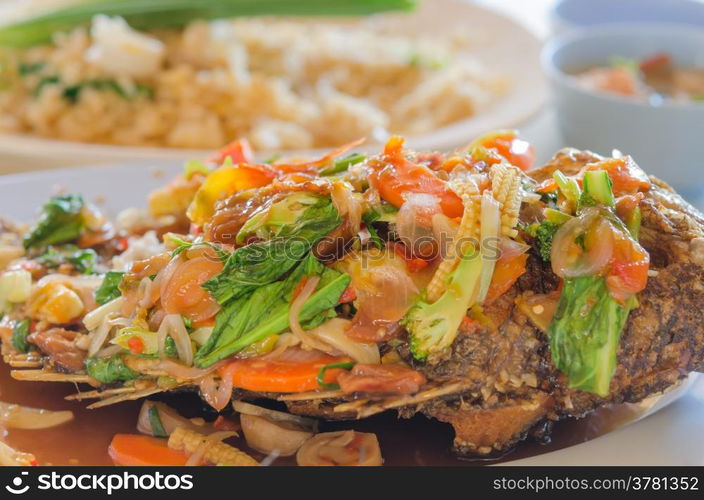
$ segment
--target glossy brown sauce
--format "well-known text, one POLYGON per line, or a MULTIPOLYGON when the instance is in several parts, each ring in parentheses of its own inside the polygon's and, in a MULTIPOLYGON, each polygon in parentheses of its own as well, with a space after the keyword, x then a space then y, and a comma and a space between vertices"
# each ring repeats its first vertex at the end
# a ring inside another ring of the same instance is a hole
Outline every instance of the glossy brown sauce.
MULTIPOLYGON (((91 411, 85 408, 88 402, 66 401, 63 397, 76 391, 75 385, 64 383, 18 382, 9 376, 9 367, 0 362, 0 401, 53 410, 72 410, 75 416, 74 420, 61 426, 50 429, 32 431, 11 429, 6 432, 5 441, 18 450, 33 453, 40 465, 112 465, 107 450, 113 435, 117 433, 136 433, 136 423, 141 401, 130 401, 91 411)), ((449 450, 453 435, 450 425, 417 416, 408 420, 398 419, 393 412, 361 421, 349 422, 321 423, 321 431, 353 428, 359 431, 377 433, 386 465, 480 465, 488 462, 457 459, 449 450)), ((544 445, 533 442, 522 443, 502 460, 513 460, 537 455, 587 441, 619 427, 635 418, 639 411, 633 405, 619 405, 601 409, 585 419, 560 422, 554 426, 551 443, 544 445)), ((187 417, 203 415, 203 404, 195 394, 172 394, 164 400, 187 417)), ((279 459, 275 464, 295 464, 294 458, 279 459)), ((244 440, 232 440, 233 445, 246 449, 244 440)), ((261 454, 251 453, 258 459, 263 458, 261 454)), ((213 417, 206 412, 205 417, 213 417)))

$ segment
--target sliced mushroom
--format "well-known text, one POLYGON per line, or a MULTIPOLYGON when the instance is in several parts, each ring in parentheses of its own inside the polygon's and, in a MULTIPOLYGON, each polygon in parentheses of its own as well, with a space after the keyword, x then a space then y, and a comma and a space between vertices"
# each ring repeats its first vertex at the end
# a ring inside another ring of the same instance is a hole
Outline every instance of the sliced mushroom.
POLYGON ((290 456, 296 453, 299 448, 314 435, 317 429, 317 421, 296 416, 286 413, 267 409, 239 401, 235 401, 232 406, 241 413, 240 421, 245 438, 250 447, 263 453, 270 454, 275 452, 280 456, 290 456))
POLYGON ((242 429, 248 445, 252 448, 266 454, 277 452, 279 456, 290 456, 295 454, 301 446, 313 436, 313 432, 302 428, 290 422, 280 421, 276 422, 263 417, 251 415, 242 414, 240 418, 242 429))
POLYGON ((369 433, 360 433, 352 430, 342 431, 318 434, 306 442, 299 450, 297 454, 297 463, 301 466, 381 466, 383 462, 378 441, 375 434, 369 433))

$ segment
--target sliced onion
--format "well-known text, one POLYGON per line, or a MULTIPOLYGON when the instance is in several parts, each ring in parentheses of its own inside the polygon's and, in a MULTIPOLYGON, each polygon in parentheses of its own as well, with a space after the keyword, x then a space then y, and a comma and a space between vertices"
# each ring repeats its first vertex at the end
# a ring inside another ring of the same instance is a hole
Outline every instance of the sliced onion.
POLYGON ((264 360, 278 358, 287 348, 299 345, 301 342, 297 336, 290 332, 286 332, 280 335, 279 335, 273 350, 259 358, 264 360))
POLYGON ((111 357, 116 354, 120 353, 124 349, 118 345, 110 345, 96 352, 95 356, 99 358, 107 358, 111 357))
POLYGON ((527 252, 531 248, 530 245, 516 241, 508 237, 502 236, 500 240, 499 249, 500 247, 500 259, 511 259, 527 252))
POLYGON ((348 184, 341 182, 335 182, 332 187, 331 192, 331 199, 341 218, 345 218, 352 234, 357 234, 360 230, 362 218, 362 212, 363 208, 361 202, 357 197, 348 184))
POLYGON ((167 289, 174 274, 184 259, 180 255, 171 259, 165 267, 158 272, 154 280, 155 287, 159 289, 159 296, 164 295, 166 290, 167 289))
POLYGON ((426 257, 432 256, 436 248, 436 241, 433 232, 433 216, 441 212, 439 201, 437 197, 427 194, 410 194, 401 207, 397 215, 395 228, 399 238, 415 256, 426 257))
POLYGON ((231 400, 233 387, 232 372, 236 365, 230 363, 221 375, 219 384, 216 384, 214 376, 203 377, 199 384, 200 390, 203 397, 208 404, 218 411, 223 410, 231 400))
POLYGON ((301 326, 298 318, 300 311, 305 303, 311 296, 314 292, 320 280, 320 276, 314 276, 307 279, 304 286, 298 295, 291 303, 289 314, 289 323, 291 331, 300 340, 302 344, 312 349, 324 350, 329 347, 308 334, 301 326))
POLYGON ((498 201, 494 199, 490 192, 485 192, 482 197, 481 206, 481 215, 480 219, 481 227, 480 232, 482 268, 477 299, 480 303, 484 301, 488 293, 496 262, 498 258, 496 251, 498 247, 501 223, 500 212, 500 205, 498 201))
POLYGON ((0 402, 0 425, 8 428, 34 430, 39 429, 44 429, 58 426, 73 420, 74 416, 71 411, 53 411, 0 402))
POLYGON ((181 363, 166 359, 162 359, 155 368, 162 370, 172 377, 183 380, 194 380, 205 376, 221 368, 227 361, 222 361, 214 364, 204 369, 200 369, 190 366, 186 366, 181 363))
POLYGON ((378 441, 375 434, 367 433, 358 433, 352 430, 323 433, 315 436, 306 442, 299 450, 296 457, 299 466, 335 466, 339 465, 352 466, 380 466, 383 462, 378 441))
POLYGON ((562 225, 555 234, 552 245, 551 256, 552 268, 556 275, 563 278, 573 278, 600 274, 608 266, 613 254, 613 229, 607 219, 595 208, 587 208, 581 214, 562 225), (581 236, 584 240, 585 250, 577 241, 581 236))
POLYGON ((241 414, 240 421, 245 438, 249 447, 265 454, 276 453, 280 456, 288 457, 295 454, 304 443, 313 436, 313 432, 302 428, 290 422, 273 421, 265 417, 241 414))
POLYGON ((102 321, 97 330, 91 333, 91 338, 88 350, 88 355, 91 356, 95 355, 103 346, 114 326, 126 326, 129 324, 129 320, 120 316, 118 312, 111 312, 102 318, 102 321))
POLYGON ((439 246, 439 256, 444 259, 448 254, 448 245, 451 245, 453 241, 455 241, 457 232, 459 225, 451 219, 442 213, 438 213, 432 216, 432 223, 433 235, 439 246))
POLYGON ((159 352, 162 357, 164 354, 165 339, 168 334, 173 338, 179 358, 182 361, 187 365, 192 365, 194 355, 191 340, 185 327, 182 317, 178 314, 170 314, 165 316, 161 324, 157 333, 157 339, 159 347, 159 352))
POLYGON ((257 416, 269 419, 274 421, 287 422, 293 423, 313 432, 317 432, 318 424, 317 420, 287 413, 268 409, 239 400, 232 402, 234 410, 242 414, 257 416))
POLYGON ((378 347, 376 343, 365 343, 354 341, 348 336, 346 332, 352 324, 352 321, 341 318, 334 318, 313 329, 306 332, 309 336, 317 339, 330 346, 340 353, 345 354, 357 362, 365 364, 380 364, 380 356, 378 347))

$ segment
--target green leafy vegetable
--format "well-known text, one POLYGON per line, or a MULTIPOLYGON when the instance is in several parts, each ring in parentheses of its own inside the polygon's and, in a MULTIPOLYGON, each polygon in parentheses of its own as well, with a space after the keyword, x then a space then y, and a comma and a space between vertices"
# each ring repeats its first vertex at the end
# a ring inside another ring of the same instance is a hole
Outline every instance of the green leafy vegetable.
POLYGON ((160 416, 159 411, 156 405, 152 404, 148 411, 148 418, 151 429, 154 437, 162 438, 169 437, 165 429, 160 416))
POLYGON ((124 274, 123 272, 109 271, 105 275, 101 284, 95 292, 95 299, 98 304, 103 305, 121 296, 121 292, 119 288, 120 283, 124 274))
POLYGON ((630 312, 638 303, 634 296, 623 307, 609 294, 604 277, 598 276, 587 276, 573 279, 565 279, 556 312, 548 330, 552 358, 556 367, 567 376, 570 387, 588 391, 601 396, 608 395, 610 381, 616 367, 616 355, 621 333, 630 312))
POLYGON ((53 8, 39 11, 33 15, 5 25, 0 30, 0 46, 25 47, 51 42, 54 33, 68 31, 87 22, 97 13, 124 17, 133 28, 140 29, 169 28, 181 27, 196 19, 203 20, 244 16, 274 15, 279 16, 305 16, 318 15, 327 16, 362 15, 391 10, 409 10, 415 6, 414 0, 306 0, 291 1, 271 0, 111 0, 81 0, 57 5, 53 8))
POLYGON ((338 368, 340 369, 351 370, 355 366, 356 362, 344 362, 342 363, 335 363, 326 365, 321 368, 317 376, 317 381, 320 387, 324 389, 331 390, 339 390, 340 388, 339 384, 335 383, 325 383, 325 373, 330 369, 334 369, 338 368))
POLYGON ((315 291, 303 305, 299 314, 299 321, 303 327, 309 329, 317 326, 335 315, 334 309, 351 279, 349 275, 341 273, 325 266, 309 253, 305 260, 298 265, 288 277, 259 287, 233 301, 218 313, 214 330, 207 343, 197 351, 195 358, 196 366, 206 367, 249 346, 272 334, 278 334, 289 328, 289 309, 295 290, 305 276, 320 276, 320 281, 315 291))
POLYGON ((79 237, 84 226, 82 211, 84 204, 83 198, 79 195, 63 195, 51 198, 43 207, 38 221, 25 236, 23 242, 25 249, 45 247, 69 242, 75 240, 79 237))
POLYGON ((30 319, 24 319, 16 322, 13 329, 12 338, 12 344, 16 350, 22 353, 26 353, 29 351, 30 345, 27 340, 29 334, 30 326, 30 319))
MULTIPOLYGON (((317 242, 341 223, 338 213, 329 198, 317 198, 315 203, 298 212, 294 221, 289 224, 277 224, 275 229, 269 229, 275 233, 274 239, 260 243, 253 243, 235 250, 229 257, 221 273, 207 281, 203 286, 220 304, 226 304, 250 293, 262 286, 276 281, 294 268, 306 255, 317 242)), ((270 224, 267 218, 261 225, 270 224)))
POLYGON ((47 268, 54 269, 62 265, 67 264, 71 265, 77 271, 83 274, 94 274, 98 256, 96 252, 92 249, 81 249, 76 246, 71 244, 67 244, 59 247, 50 246, 41 254, 34 259, 47 268))
POLYGON ((449 276, 449 281, 444 294, 437 300, 431 304, 427 303, 423 298, 419 298, 400 323, 409 331, 409 346, 413 357, 420 361, 425 361, 432 352, 440 351, 450 346, 454 340, 462 321, 465 317, 476 295, 482 268, 482 260, 476 252, 472 252, 464 255, 455 269, 449 276))
POLYGON ((374 210, 369 211, 364 213, 362 219, 366 226, 366 228, 370 235, 370 239, 372 243, 375 247, 380 249, 384 247, 384 243, 382 239, 381 239, 373 225, 373 223, 379 220, 382 214, 374 210))
POLYGON ((108 384, 116 382, 125 382, 139 377, 140 374, 128 368, 124 363, 120 355, 114 355, 113 357, 107 358, 88 357, 85 362, 86 373, 93 378, 104 384, 108 384))

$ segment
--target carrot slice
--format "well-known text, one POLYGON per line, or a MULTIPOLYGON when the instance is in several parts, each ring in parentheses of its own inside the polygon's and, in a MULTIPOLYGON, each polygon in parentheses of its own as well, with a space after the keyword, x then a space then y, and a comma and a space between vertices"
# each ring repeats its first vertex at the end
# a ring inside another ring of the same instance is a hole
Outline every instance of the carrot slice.
MULTIPOLYGON (((225 374, 231 377, 234 387, 256 392, 291 393, 312 391, 321 388, 317 380, 318 375, 322 367, 330 364, 348 361, 347 358, 330 356, 322 353, 300 351, 303 355, 299 360, 294 357, 284 357, 273 359, 252 358, 233 361, 221 370, 221 377, 225 374)), ((330 369, 325 372, 324 383, 334 383, 340 371, 339 369, 330 369)))
POLYGON ((185 466, 189 456, 167 447, 167 440, 144 435, 132 434, 116 434, 113 438, 108 450, 108 452, 115 465, 122 466, 185 466))

